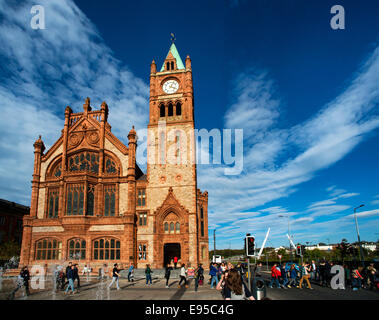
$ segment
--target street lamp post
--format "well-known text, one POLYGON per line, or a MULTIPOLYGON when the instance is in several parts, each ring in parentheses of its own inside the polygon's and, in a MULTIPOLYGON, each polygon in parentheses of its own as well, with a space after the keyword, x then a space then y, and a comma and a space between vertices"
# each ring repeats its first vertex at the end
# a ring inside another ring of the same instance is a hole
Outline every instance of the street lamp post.
MULTIPOLYGON (((288 213, 287 212, 288 226, 288 230, 289 242, 290 258, 292 263, 292 249, 291 242, 290 238, 291 240, 290 229, 290 218, 288 213)), ((286 216, 280 215, 279 216, 279 217, 283 217, 283 218, 286 216)))
POLYGON ((354 209, 354 214, 356 229, 358 241, 359 249, 360 261, 361 259, 362 266, 364 266, 364 259, 363 252, 362 248, 361 243, 359 232, 358 222, 357 219, 356 210, 364 206, 364 204, 361 204, 361 205, 355 208, 354 209))

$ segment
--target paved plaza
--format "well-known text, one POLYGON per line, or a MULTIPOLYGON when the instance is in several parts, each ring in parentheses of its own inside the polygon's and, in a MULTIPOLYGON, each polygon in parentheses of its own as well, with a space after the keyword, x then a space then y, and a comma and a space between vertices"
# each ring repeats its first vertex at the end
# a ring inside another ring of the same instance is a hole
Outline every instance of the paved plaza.
MULTIPOLYGON (((45 285, 45 289, 34 290, 30 290, 31 294, 25 297, 24 288, 22 288, 14 295, 16 300, 22 299, 33 300, 222 300, 222 296, 217 290, 213 289, 207 284, 200 286, 197 292, 194 291, 194 281, 190 284, 189 288, 178 288, 179 279, 176 278, 170 279, 169 288, 165 288, 165 279, 153 278, 153 284, 148 286, 144 279, 137 279, 133 282, 130 282, 126 279, 119 279, 120 290, 116 290, 116 284, 110 289, 106 289, 111 279, 101 281, 96 278, 91 278, 88 282, 84 276, 81 280, 81 287, 79 293, 65 295, 63 291, 59 290, 54 292, 51 279, 46 281, 45 285)), ((0 291, 0 299, 4 300, 8 298, 9 294, 16 286, 15 279, 3 279, 2 288, 0 291)))

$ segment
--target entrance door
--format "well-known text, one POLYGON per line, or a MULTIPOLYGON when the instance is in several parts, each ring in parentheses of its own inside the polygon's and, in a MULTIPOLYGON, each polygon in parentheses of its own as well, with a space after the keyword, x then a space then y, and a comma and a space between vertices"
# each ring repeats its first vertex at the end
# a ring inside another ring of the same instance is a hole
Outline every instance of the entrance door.
POLYGON ((164 258, 163 265, 164 267, 174 259, 174 257, 177 257, 179 260, 181 257, 180 243, 167 243, 165 244, 164 245, 164 258))

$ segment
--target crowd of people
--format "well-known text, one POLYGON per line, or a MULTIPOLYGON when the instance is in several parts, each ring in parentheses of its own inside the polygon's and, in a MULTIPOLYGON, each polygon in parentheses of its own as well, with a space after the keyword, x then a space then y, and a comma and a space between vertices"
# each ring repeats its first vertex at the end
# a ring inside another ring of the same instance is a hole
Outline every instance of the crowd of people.
MULTIPOLYGON (((323 260, 317 263, 313 259, 310 263, 304 262, 300 265, 288 262, 279 264, 275 263, 271 268, 270 274, 271 278, 267 283, 269 288, 275 287, 285 289, 294 288, 303 289, 303 286, 311 290, 314 284, 326 287, 331 287, 331 280, 334 275, 332 272, 333 262, 323 260)), ((209 268, 209 274, 208 285, 212 288, 220 291, 224 299, 254 299, 246 284, 248 280, 248 273, 247 266, 242 263, 235 264, 223 262, 224 263, 210 263, 209 268)), ((351 267, 347 264, 343 265, 345 277, 345 285, 356 291, 363 288, 373 289, 378 287, 377 272, 373 262, 366 267, 359 266, 351 267)), ((53 271, 56 289, 61 289, 66 294, 75 294, 79 292, 80 286, 79 265, 69 262, 64 271, 62 266, 57 266, 53 271)), ((178 288, 189 288, 194 281, 194 291, 197 292, 199 287, 204 285, 204 275, 205 271, 201 263, 194 267, 189 264, 181 263, 178 284, 178 288)), ((27 295, 29 295, 29 285, 30 275, 27 265, 21 271, 17 280, 16 287, 11 294, 13 298, 16 292, 24 286, 27 295)), ((177 268, 178 260, 174 259, 164 267, 165 288, 170 288, 170 282, 171 272, 177 268)), ((122 269, 115 263, 111 272, 112 278, 108 286, 109 290, 116 283, 116 289, 120 291, 119 280, 122 269)), ((144 269, 146 286, 151 286, 153 271, 148 263, 144 269)), ((135 266, 131 263, 126 269, 128 282, 134 282, 135 266)), ((262 272, 262 264, 258 263, 251 268, 252 277, 260 277, 262 272)), ((98 280, 108 279, 109 269, 105 263, 103 268, 99 268, 99 275, 98 280)), ((92 271, 89 266, 84 265, 81 275, 87 275, 87 280, 92 271)))
MULTIPOLYGON (((311 263, 305 262, 300 265, 293 263, 274 264, 271 269, 271 280, 268 286, 272 289, 274 284, 276 287, 285 289, 290 288, 297 288, 302 289, 305 282, 308 289, 313 290, 311 283, 317 284, 324 287, 331 287, 331 280, 334 275, 332 272, 333 262, 323 260, 318 263, 316 263, 313 259, 311 263)), ((355 291, 364 288, 374 289, 377 284, 376 276, 377 272, 374 266, 374 263, 370 263, 368 267, 358 266, 354 266, 352 267, 347 264, 342 265, 344 269, 345 283, 346 287, 350 287, 355 291)))

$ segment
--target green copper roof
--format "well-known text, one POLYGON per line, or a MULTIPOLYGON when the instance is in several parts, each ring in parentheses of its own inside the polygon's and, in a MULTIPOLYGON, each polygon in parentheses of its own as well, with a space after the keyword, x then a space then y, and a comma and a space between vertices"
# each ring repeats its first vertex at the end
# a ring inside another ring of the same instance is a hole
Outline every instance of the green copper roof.
MULTIPOLYGON (((180 56, 174 43, 173 42, 169 50, 168 55, 171 52, 174 57, 176 60, 177 68, 180 69, 185 69, 184 65, 180 56)), ((161 72, 163 72, 165 68, 165 64, 164 62, 160 71, 161 72)), ((166 57, 167 59, 167 56, 166 57)))

